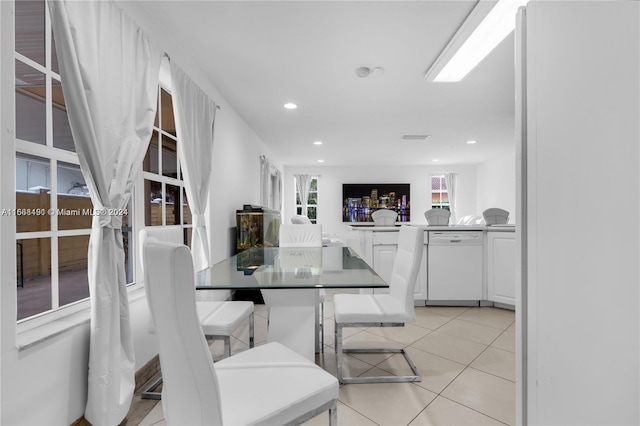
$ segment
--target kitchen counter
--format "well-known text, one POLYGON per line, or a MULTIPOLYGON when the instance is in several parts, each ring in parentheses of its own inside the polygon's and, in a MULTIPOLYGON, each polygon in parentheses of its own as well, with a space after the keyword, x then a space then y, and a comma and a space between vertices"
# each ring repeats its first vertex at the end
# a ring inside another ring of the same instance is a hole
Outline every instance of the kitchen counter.
POLYGON ((484 225, 458 225, 436 226, 431 226, 424 224, 417 224, 403 223, 392 226, 379 226, 371 224, 350 224, 349 227, 353 230, 357 231, 380 232, 397 232, 402 225, 405 224, 422 228, 427 231, 476 231, 499 232, 515 232, 515 224, 499 225, 492 225, 488 226, 484 225))
POLYGON ((402 225, 416 226, 424 230, 424 250, 414 296, 414 304, 419 305, 430 305, 471 306, 497 304, 512 308, 515 304, 515 224, 493 225, 466 225, 432 226, 422 223, 397 222, 395 226, 377 226, 372 223, 360 224, 350 223, 346 225, 354 235, 354 239, 350 245, 387 282, 390 278, 398 242, 398 231, 402 225), (449 282, 453 280, 451 271, 459 272, 456 282, 449 282), (450 237, 455 240, 453 245, 442 243, 450 237), (477 234, 472 238, 463 238, 466 232, 477 234))

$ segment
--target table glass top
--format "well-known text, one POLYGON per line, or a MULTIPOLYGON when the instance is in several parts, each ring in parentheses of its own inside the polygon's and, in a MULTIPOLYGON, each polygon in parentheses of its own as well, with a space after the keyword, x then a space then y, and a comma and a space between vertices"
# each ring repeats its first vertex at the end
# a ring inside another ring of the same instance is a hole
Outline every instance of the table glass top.
POLYGON ((206 271, 205 278, 195 287, 200 290, 211 289, 281 289, 304 288, 385 288, 389 285, 368 266, 366 262, 347 247, 289 248, 267 247, 269 248, 251 248, 214 265, 206 271))

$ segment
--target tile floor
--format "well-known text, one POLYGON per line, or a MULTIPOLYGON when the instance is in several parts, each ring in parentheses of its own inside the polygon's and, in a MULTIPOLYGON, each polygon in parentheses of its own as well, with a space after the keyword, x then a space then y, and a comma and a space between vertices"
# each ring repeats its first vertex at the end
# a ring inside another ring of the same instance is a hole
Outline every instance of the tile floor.
MULTIPOLYGON (((356 347, 374 344, 379 345, 405 346, 423 376, 423 381, 418 383, 361 384, 340 385, 338 407, 338 425, 515 425, 515 317, 513 311, 488 307, 416 307, 416 322, 401 328, 345 329, 345 347, 356 347)), ((346 367, 351 375, 409 374, 409 370, 400 354, 361 354, 346 357, 346 367)), ((336 291, 328 291, 325 306, 325 352, 317 357, 317 363, 334 375, 336 367, 333 337, 333 325, 332 296, 336 291)), ((266 310, 264 305, 255 305, 256 345, 266 342, 266 310)), ((139 424, 143 426, 165 425, 161 404, 156 404, 139 424)), ((248 327, 244 327, 232 342, 233 354, 248 347, 248 327)), ((311 426, 328 424, 328 415, 324 413, 305 424, 311 426)), ((215 360, 222 358, 222 343, 216 341, 210 346, 215 360)))

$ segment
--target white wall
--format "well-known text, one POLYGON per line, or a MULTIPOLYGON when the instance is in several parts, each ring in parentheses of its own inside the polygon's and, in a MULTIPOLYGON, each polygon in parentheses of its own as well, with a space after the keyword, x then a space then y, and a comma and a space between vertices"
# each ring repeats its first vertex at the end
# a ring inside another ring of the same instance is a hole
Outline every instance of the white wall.
POLYGON ((476 166, 460 166, 442 167, 422 166, 400 167, 353 167, 345 166, 300 167, 286 166, 283 181, 284 192, 283 215, 283 222, 289 223, 290 219, 295 213, 295 183, 294 174, 303 173, 319 176, 318 187, 318 223, 323 224, 323 231, 343 237, 346 232, 346 227, 342 220, 342 183, 407 183, 411 184, 410 200, 411 204, 411 222, 427 224, 423 213, 431 207, 430 175, 447 172, 454 172, 458 174, 457 217, 473 214, 478 214, 476 192, 476 166))
MULTIPOLYGON (((86 399, 89 326, 81 325, 20 352, 16 349, 15 224, 10 217, 0 217, 1 253, 0 327, 1 331, 0 370, 0 424, 70 424, 83 415, 86 399)), ((155 27, 152 19, 136 10, 135 1, 119 3, 143 28, 211 97, 221 108, 216 117, 214 149, 212 163, 213 175, 208 218, 211 244, 211 260, 215 262, 229 256, 235 239, 231 234, 235 221, 235 210, 242 208, 242 204, 259 204, 260 165, 259 156, 266 154, 273 166, 283 170, 278 160, 202 72, 198 70, 180 47, 174 45, 170 35, 155 27)), ((13 29, 12 2, 2 1, 0 5, 0 58, 0 121, 2 125, 0 166, 3 176, 0 197, 5 208, 15 204, 14 167, 14 155, 11 148, 14 133, 13 70, 13 29)), ((157 354, 155 337, 147 333, 148 313, 145 297, 131 301, 130 311, 137 368, 141 367, 157 354)))
POLYGON ((640 2, 579 1, 561 2, 529 2, 527 9, 527 136, 528 140, 526 225, 524 229, 528 241, 526 302, 528 311, 526 359, 528 364, 527 424, 566 425, 640 425, 640 332, 639 299, 640 267, 640 127, 640 2), (601 206, 596 201, 604 195, 615 203, 610 214, 597 214, 601 206))
POLYGON ((498 157, 497 157, 477 166, 477 211, 480 213, 488 208, 497 207, 504 209, 510 212, 509 223, 515 223, 516 188, 515 177, 516 167, 515 144, 498 157))

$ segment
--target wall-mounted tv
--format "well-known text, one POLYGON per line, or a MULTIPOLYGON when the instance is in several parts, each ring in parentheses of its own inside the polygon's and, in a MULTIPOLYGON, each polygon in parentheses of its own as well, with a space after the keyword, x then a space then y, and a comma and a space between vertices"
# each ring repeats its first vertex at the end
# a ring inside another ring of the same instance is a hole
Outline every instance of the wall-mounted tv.
POLYGON ((406 183, 386 183, 382 184, 343 184, 343 222, 373 222, 371 215, 376 210, 384 208, 396 211, 398 214, 398 221, 405 222, 410 221, 410 184, 406 183))

